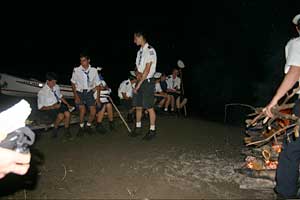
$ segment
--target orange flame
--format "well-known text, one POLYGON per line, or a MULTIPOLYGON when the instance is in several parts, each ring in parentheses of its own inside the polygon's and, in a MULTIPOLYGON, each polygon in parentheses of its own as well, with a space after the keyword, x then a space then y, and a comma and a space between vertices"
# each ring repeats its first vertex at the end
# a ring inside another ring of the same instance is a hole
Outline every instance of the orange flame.
POLYGON ((282 150, 282 145, 278 144, 274 144, 273 143, 272 148, 275 152, 280 153, 282 150))

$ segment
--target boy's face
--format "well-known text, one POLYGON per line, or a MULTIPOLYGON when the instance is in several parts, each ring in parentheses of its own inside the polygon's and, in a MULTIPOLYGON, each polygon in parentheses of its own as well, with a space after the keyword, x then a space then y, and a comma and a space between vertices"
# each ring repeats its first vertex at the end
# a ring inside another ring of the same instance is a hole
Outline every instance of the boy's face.
POLYGON ((87 68, 89 66, 90 62, 90 60, 85 57, 81 57, 80 59, 80 63, 83 67, 87 68))
POLYGON ((134 38, 134 42, 137 46, 141 46, 144 40, 142 36, 137 36, 135 33, 134 38))
POLYGON ((48 80, 47 83, 48 81, 48 86, 51 88, 53 88, 56 84, 57 81, 55 80, 48 80))
POLYGON ((174 77, 179 75, 179 71, 176 69, 174 70, 173 71, 173 75, 174 77))

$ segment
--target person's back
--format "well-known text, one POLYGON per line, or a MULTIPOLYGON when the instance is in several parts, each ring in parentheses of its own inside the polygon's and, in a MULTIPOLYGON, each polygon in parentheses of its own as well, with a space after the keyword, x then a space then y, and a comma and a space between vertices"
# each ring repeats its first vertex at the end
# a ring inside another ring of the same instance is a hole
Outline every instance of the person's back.
POLYGON ((166 92, 167 90, 167 82, 165 81, 161 81, 160 84, 163 91, 166 92))

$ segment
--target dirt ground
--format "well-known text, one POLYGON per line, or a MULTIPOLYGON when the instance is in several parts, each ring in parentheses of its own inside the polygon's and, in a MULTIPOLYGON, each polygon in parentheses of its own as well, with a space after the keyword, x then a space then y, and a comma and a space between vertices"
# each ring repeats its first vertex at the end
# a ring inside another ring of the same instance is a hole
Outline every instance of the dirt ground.
MULTIPOLYGON (((116 121, 116 130, 105 135, 86 135, 82 138, 74 137, 73 141, 65 139, 62 135, 58 138, 52 139, 49 132, 37 132, 38 138, 32 151, 33 158, 31 169, 27 176, 21 177, 10 175, 0 182, 0 193, 3 199, 256 199, 273 199, 275 194, 271 191, 240 190, 238 181, 244 178, 232 171, 236 163, 242 160, 240 153, 243 135, 242 129, 215 123, 193 119, 180 119, 173 116, 164 117, 160 116, 158 120, 158 136, 151 141, 142 141, 141 137, 133 138, 129 137, 127 132, 120 120, 116 121)), ((72 133, 77 132, 77 126, 72 126, 72 133)), ((143 126, 148 127, 146 121, 143 126)))

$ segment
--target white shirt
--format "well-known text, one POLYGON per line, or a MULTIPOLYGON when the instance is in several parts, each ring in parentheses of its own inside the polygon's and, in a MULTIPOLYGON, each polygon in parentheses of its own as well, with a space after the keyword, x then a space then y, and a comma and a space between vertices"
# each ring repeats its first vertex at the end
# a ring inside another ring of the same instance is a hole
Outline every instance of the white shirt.
POLYGON ((120 85, 118 89, 118 95, 120 99, 123 99, 123 97, 122 93, 126 93, 127 98, 128 97, 132 97, 133 95, 133 85, 132 85, 130 80, 124 80, 120 85))
POLYGON ((74 68, 71 80, 72 83, 75 84, 76 88, 77 91, 82 92, 83 90, 87 90, 89 91, 93 89, 100 84, 100 80, 98 74, 97 69, 93 67, 89 66, 87 70, 85 70, 82 66, 78 66, 80 67, 74 68))
POLYGON ((62 95, 60 91, 60 87, 57 85, 54 86, 52 90, 46 83, 42 89, 38 92, 38 109, 40 109, 45 106, 51 106, 56 103, 59 102, 62 97, 62 95))
MULTIPOLYGON (((109 88, 105 90, 100 90, 100 101, 103 103, 108 103, 109 101, 108 97, 104 97, 107 96, 109 96, 111 93, 111 89, 109 88)), ((102 87, 106 87, 107 85, 105 81, 104 80, 100 80, 100 84, 102 87)), ((94 99, 97 99, 97 91, 95 91, 94 94, 94 99)))
POLYGON ((170 77, 169 75, 166 81, 167 83, 167 88, 170 89, 175 89, 180 90, 181 80, 180 78, 176 76, 176 77, 174 80, 172 75, 171 74, 170 77))
POLYGON ((137 54, 136 60, 136 64, 138 72, 143 73, 147 63, 148 63, 152 62, 149 73, 147 77, 147 79, 150 78, 152 78, 156 71, 157 57, 155 49, 152 47, 147 43, 143 46, 145 47, 141 47, 137 54))
POLYGON ((161 89, 160 81, 159 83, 155 83, 155 93, 159 93, 162 92, 162 87, 161 89))
MULTIPOLYGON (((291 66, 293 66, 300 67, 300 37, 293 39, 288 42, 285 48, 286 59, 285 70, 284 70, 286 75, 287 74, 291 66)), ((296 93, 299 94, 300 94, 300 91, 296 93)))

